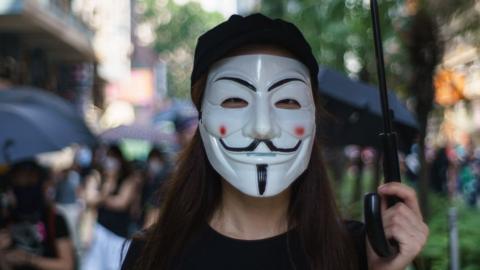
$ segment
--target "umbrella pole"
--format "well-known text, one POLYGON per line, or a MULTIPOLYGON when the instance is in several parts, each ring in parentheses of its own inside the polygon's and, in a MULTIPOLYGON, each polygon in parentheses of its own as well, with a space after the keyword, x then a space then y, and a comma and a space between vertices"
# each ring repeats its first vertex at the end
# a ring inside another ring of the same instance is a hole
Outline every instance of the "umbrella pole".
MULTIPOLYGON (((380 97, 384 130, 380 136, 383 138, 384 148, 384 176, 386 182, 396 181, 400 182, 400 173, 398 157, 398 151, 396 134, 392 131, 392 112, 389 106, 386 81, 382 42, 379 16, 377 0, 371 0, 371 7, 373 31, 374 37, 377 72, 379 83, 380 97)), ((389 202, 389 206, 393 205, 396 201, 391 201, 391 205, 389 202)))
MULTIPOLYGON (((382 44, 378 7, 377 0, 371 0, 370 2, 372 21, 375 48, 377 72, 379 82, 380 98, 382 109, 383 122, 384 132, 380 134, 383 144, 383 160, 384 182, 400 182, 400 173, 398 157, 397 139, 396 135, 392 130, 392 114, 388 102, 388 98, 382 44)), ((380 204, 381 206, 380 198, 377 193, 370 193, 365 196, 364 211, 367 235, 373 248, 378 255, 382 257, 390 257, 398 252, 398 244, 392 241, 387 240, 383 228, 380 204)), ((386 204, 390 207, 400 200, 395 197, 389 197, 386 204)))

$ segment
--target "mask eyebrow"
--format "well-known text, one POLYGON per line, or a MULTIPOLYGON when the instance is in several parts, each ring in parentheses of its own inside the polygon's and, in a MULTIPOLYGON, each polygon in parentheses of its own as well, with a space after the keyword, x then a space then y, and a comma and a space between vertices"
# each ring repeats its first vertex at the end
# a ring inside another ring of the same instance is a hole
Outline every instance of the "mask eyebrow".
POLYGON ((248 82, 240 78, 234 77, 221 77, 217 79, 214 81, 227 80, 233 81, 246 87, 253 91, 257 91, 256 90, 255 86, 254 86, 248 82))
POLYGON ((304 83, 305 85, 306 83, 306 82, 298 78, 286 78, 288 79, 283 79, 275 83, 268 88, 268 91, 270 91, 284 84, 288 83, 292 81, 299 81, 304 83))

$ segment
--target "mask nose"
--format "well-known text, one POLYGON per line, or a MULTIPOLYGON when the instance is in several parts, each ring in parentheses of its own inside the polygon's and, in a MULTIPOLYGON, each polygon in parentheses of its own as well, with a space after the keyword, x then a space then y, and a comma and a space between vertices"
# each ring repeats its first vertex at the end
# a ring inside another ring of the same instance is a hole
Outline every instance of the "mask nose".
POLYGON ((272 116, 272 112, 270 106, 268 98, 260 96, 257 100, 254 108, 254 112, 252 112, 251 117, 253 119, 250 119, 244 130, 245 135, 257 139, 272 139, 279 136, 280 130, 278 126, 272 116))

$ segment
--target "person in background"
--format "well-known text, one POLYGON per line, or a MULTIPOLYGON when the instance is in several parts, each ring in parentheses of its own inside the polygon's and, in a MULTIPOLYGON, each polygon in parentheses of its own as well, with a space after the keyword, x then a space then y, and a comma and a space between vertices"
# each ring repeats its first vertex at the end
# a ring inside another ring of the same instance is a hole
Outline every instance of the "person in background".
POLYGON ((429 182, 431 190, 441 195, 446 196, 448 191, 447 182, 448 184, 448 172, 450 165, 450 161, 447 154, 447 147, 441 147, 437 149, 432 163, 430 167, 430 182, 429 182))
POLYGON ((475 155, 475 146, 471 140, 469 140, 469 143, 464 146, 463 155, 459 155, 459 172, 458 179, 459 191, 462 195, 467 205, 471 207, 476 207, 477 203, 477 196, 478 174, 478 161, 475 155))
POLYGON ((146 169, 144 173, 144 179, 142 191, 142 208, 144 212, 143 219, 143 228, 146 228, 153 224, 157 218, 159 213, 159 206, 162 200, 162 186, 167 179, 171 171, 171 166, 169 161, 168 154, 159 147, 153 147, 149 153, 147 158, 146 169))
POLYGON ((101 170, 101 184, 98 191, 94 195, 88 196, 86 203, 88 207, 93 207, 97 209, 97 220, 91 245, 86 252, 82 262, 82 269, 87 270, 115 270, 120 267, 122 250, 126 244, 126 240, 129 236, 131 223, 130 208, 136 195, 138 179, 138 174, 134 174, 130 166, 124 157, 120 148, 116 145, 113 145, 108 148, 101 170))
POLYGON ((193 137, 197 128, 198 124, 198 117, 196 116, 178 116, 176 120, 175 121, 175 127, 177 134, 177 139, 179 144, 180 150, 186 147, 193 137))
POLYGON ((80 229, 79 227, 80 223, 80 218, 84 209, 84 206, 79 197, 80 190, 86 178, 91 172, 92 153, 90 149, 86 147, 80 147, 76 149, 73 162, 70 168, 61 172, 58 182, 56 183, 55 194, 55 201, 57 209, 61 212, 66 219, 69 228, 72 235, 72 239, 77 253, 77 257, 81 255, 80 229))
POLYGON ((23 161, 13 165, 7 174, 9 190, 12 200, 9 221, 0 232, 0 257, 7 268, 15 270, 73 270, 75 265, 74 250, 65 219, 57 213, 48 196, 48 172, 34 161, 23 161))

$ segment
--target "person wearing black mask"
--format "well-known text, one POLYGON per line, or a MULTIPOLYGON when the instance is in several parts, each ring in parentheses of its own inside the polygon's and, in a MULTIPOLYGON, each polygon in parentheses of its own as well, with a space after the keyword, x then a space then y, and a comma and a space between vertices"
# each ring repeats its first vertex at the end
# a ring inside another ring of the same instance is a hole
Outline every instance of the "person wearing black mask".
POLYGON ((56 213, 53 207, 46 199, 47 183, 47 172, 34 161, 23 161, 13 165, 7 175, 10 192, 13 201, 12 205, 13 209, 10 223, 6 227, 5 233, 0 234, 0 242, 9 244, 3 246, 0 251, 2 259, 10 269, 19 270, 41 270, 45 269, 54 270, 58 269, 66 270, 74 269, 74 254, 73 247, 64 218, 56 213))
POLYGON ((162 199, 162 187, 171 172, 171 166, 168 155, 161 147, 157 146, 152 148, 148 155, 142 191, 142 210, 144 211, 145 215, 143 219, 143 227, 147 228, 154 223, 159 214, 159 207, 162 199))

